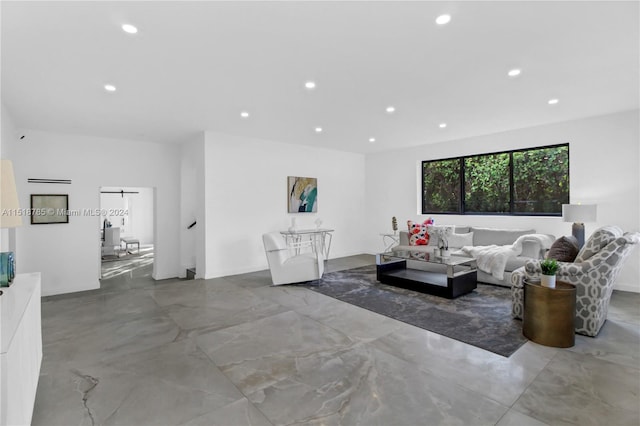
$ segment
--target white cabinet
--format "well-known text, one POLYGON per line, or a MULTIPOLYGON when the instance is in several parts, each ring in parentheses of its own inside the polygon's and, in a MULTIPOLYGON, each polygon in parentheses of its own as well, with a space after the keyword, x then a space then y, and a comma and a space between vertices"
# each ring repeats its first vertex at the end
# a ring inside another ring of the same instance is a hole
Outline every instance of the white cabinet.
POLYGON ((18 274, 10 287, 0 289, 4 292, 0 299, 0 426, 11 425, 30 425, 32 417, 42 357, 41 306, 41 278, 40 273, 31 273, 27 274, 18 274))

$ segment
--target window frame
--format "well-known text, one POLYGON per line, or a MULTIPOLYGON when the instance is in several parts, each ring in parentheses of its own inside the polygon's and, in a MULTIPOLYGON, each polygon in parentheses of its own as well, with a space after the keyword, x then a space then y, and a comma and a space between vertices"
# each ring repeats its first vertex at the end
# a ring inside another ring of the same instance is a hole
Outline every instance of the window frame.
POLYGON ((567 151, 567 187, 568 197, 570 200, 570 142, 534 147, 474 154, 456 157, 452 157, 430 160, 423 160, 421 163, 421 208, 422 214, 441 215, 462 215, 485 216, 523 216, 546 217, 561 217, 563 212, 553 213, 519 212, 514 212, 514 167, 513 154, 519 152, 534 151, 546 149, 566 147, 567 151), (467 212, 465 204, 465 159, 475 157, 498 155, 507 153, 509 157, 509 212, 467 212), (430 163, 451 160, 459 160, 459 181, 460 193, 458 205, 458 212, 439 212, 427 211, 425 208, 425 177, 424 173, 425 163, 430 163))

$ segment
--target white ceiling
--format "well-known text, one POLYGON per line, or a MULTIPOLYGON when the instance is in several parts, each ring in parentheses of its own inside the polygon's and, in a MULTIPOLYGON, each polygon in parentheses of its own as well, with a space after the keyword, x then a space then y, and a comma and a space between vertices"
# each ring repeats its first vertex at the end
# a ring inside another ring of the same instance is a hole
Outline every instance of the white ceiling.
POLYGON ((205 2, 2 2, 2 100, 20 128, 162 142, 179 142, 202 130, 357 152, 368 152, 442 141, 639 108, 639 2, 205 2), (437 26, 433 20, 443 12, 453 16, 449 25, 437 26), (134 36, 121 31, 123 22, 136 25, 140 31, 134 36), (507 70, 521 67, 522 73, 518 78, 507 78, 507 70), (303 88, 308 79, 318 83, 314 92, 303 88), (111 82, 118 90, 108 94, 102 87, 111 82), (384 111, 390 104, 398 109, 393 115, 384 111), (251 112, 248 120, 240 117, 242 109, 251 112), (553 97, 561 101, 553 107, 546 102, 553 97), (325 130, 318 135, 313 129, 319 125, 325 130))

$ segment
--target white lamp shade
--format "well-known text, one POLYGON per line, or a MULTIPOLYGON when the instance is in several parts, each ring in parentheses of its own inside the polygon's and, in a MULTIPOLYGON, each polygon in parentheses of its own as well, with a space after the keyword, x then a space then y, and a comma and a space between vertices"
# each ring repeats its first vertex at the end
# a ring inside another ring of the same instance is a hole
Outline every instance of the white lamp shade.
POLYGON ((19 213, 19 205, 12 163, 10 160, 0 160, 0 228, 11 228, 19 226, 22 224, 21 216, 19 213))
POLYGON ((582 223, 587 222, 596 222, 597 213, 597 205, 593 204, 563 204, 562 207, 563 216, 563 220, 566 222, 582 223))

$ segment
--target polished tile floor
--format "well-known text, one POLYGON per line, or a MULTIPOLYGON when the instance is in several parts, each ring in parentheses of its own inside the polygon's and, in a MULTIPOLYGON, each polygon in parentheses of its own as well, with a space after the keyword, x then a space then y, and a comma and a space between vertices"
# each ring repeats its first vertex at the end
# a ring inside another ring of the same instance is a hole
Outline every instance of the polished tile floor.
MULTIPOLYGON (((391 426, 412 425, 640 425, 640 294, 614 292, 607 323, 596 339, 576 335, 576 346, 570 349, 549 348, 528 342, 509 359, 362 309, 300 287, 292 286, 270 287, 268 271, 207 280, 169 280, 153 282, 150 265, 104 281, 101 290, 46 298, 42 305, 44 357, 33 419, 33 425, 379 425, 391 426)), ((329 260, 328 271, 372 264, 373 256, 363 255, 329 260)))
POLYGON ((118 256, 106 256, 102 258, 101 265, 101 279, 104 280, 114 278, 120 275, 133 273, 132 271, 149 265, 153 265, 154 259, 154 245, 142 245, 137 248, 135 246, 130 250, 124 251, 118 256))

